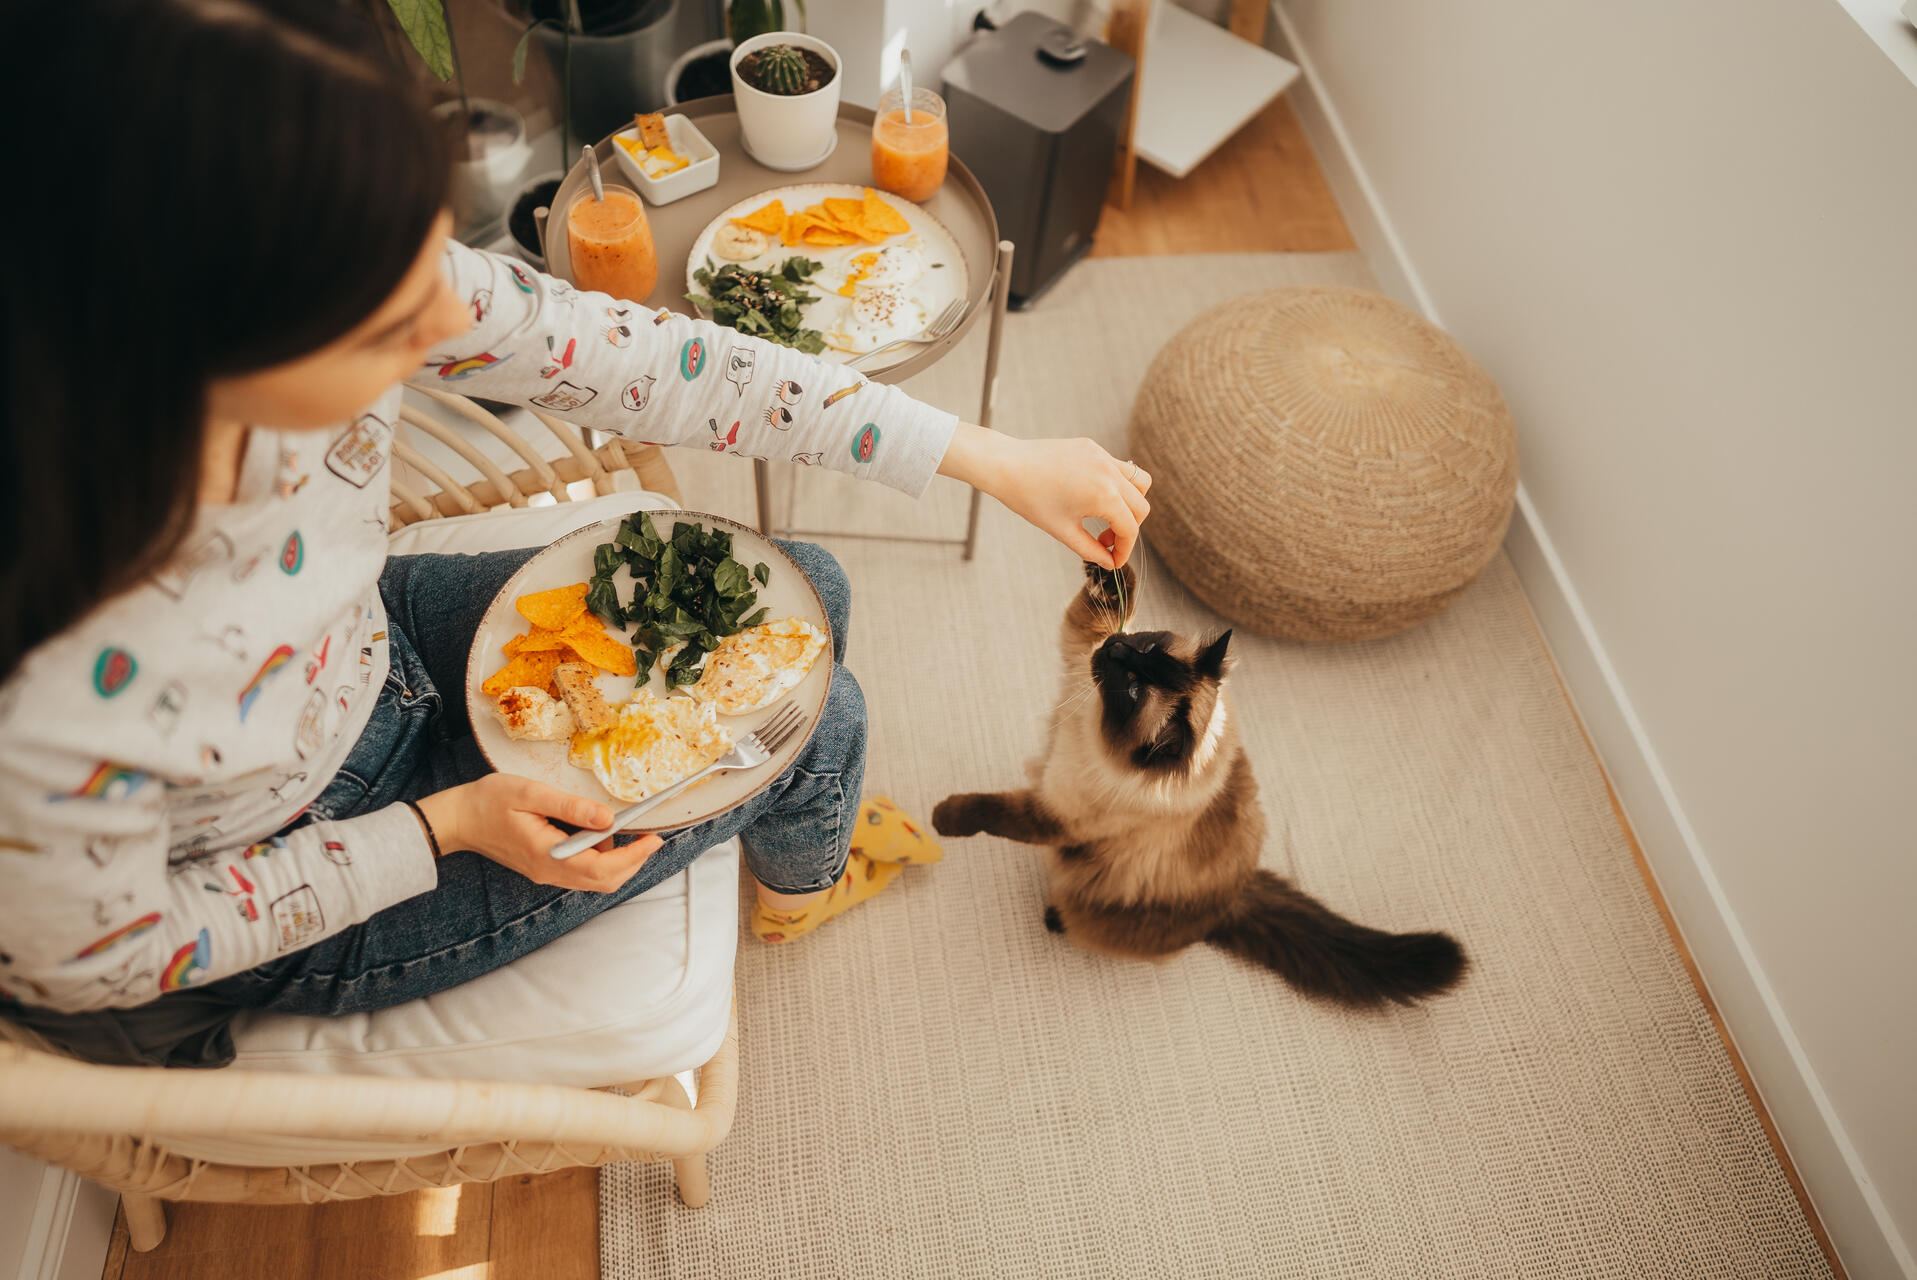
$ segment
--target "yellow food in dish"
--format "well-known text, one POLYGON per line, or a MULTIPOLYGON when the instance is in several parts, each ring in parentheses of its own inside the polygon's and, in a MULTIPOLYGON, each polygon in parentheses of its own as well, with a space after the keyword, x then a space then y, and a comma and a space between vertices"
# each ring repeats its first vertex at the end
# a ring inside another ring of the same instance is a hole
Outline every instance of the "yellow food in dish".
POLYGON ((615 708, 615 720, 599 733, 574 735, 568 757, 574 766, 590 770, 610 794, 629 803, 645 799, 716 761, 732 748, 731 735, 718 723, 713 705, 689 697, 658 698, 643 688, 615 708))
POLYGON ((705 661, 701 678, 690 690, 694 698, 725 715, 745 715, 768 706, 803 681, 825 646, 826 637, 818 628, 798 617, 789 617, 748 628, 722 640, 705 661))

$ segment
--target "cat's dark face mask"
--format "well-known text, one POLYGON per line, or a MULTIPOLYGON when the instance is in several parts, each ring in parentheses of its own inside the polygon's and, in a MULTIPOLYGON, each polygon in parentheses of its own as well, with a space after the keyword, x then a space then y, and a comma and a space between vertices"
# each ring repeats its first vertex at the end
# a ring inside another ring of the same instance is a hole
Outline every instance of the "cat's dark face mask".
POLYGON ((1227 631, 1209 642, 1195 643, 1169 632, 1128 632, 1111 635, 1092 655, 1091 674, 1101 699, 1101 723, 1108 745, 1140 769, 1169 770, 1185 767, 1210 718, 1224 673, 1231 632, 1227 631))

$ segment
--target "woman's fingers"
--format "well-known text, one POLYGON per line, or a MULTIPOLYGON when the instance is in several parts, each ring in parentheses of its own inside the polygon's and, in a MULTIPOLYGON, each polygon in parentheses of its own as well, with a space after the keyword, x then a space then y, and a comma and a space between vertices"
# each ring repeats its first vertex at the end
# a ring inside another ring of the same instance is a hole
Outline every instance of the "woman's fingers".
POLYGON ((1131 509, 1120 503, 1121 509, 1113 511, 1105 517, 1116 537, 1113 547, 1113 568, 1121 567, 1128 559, 1138 536, 1139 519, 1132 514, 1131 509))
POLYGON ((520 787, 514 802, 527 812, 562 820, 584 828, 603 828, 610 825, 614 816, 612 809, 604 803, 593 801, 531 778, 519 777, 520 787))
POLYGON ((1096 538, 1083 528, 1082 524, 1074 523, 1052 531, 1054 537, 1067 546, 1083 560, 1107 568, 1116 568, 1112 553, 1102 539, 1112 531, 1107 531, 1096 538))

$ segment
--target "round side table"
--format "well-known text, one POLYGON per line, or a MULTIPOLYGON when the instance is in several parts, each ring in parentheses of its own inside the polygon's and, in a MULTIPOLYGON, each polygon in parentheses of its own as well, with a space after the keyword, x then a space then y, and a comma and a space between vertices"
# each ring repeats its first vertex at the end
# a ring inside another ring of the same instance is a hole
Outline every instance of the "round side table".
MULTIPOLYGON (((869 140, 875 113, 870 109, 842 103, 838 118, 839 143, 825 161, 804 173, 789 173, 761 167, 741 146, 739 120, 730 94, 684 102, 671 110, 691 118, 721 155, 720 177, 715 186, 665 205, 646 207, 660 263, 659 282, 644 305, 698 315, 684 296, 684 266, 696 237, 721 211, 758 192, 802 182, 872 183, 869 140)), ((968 279, 968 309, 958 329, 940 341, 904 349, 894 361, 860 372, 883 385, 900 382, 939 363, 965 338, 982 314, 989 316, 989 339, 976 422, 991 426, 1013 245, 1000 239, 992 205, 971 171, 953 156, 944 186, 922 206, 954 235, 964 256, 968 279)), ((768 535, 774 533, 768 461, 754 459, 759 528, 768 535)), ((583 160, 574 163, 554 198, 552 209, 565 210, 589 182, 583 160)), ((549 273, 573 281, 566 237, 551 235, 545 247, 549 273)), ((972 492, 964 538, 936 538, 929 541, 961 546, 968 561, 975 551, 980 495, 972 492)), ((604 173, 617 173, 610 134, 594 147, 604 173)), ((794 535, 839 536, 828 530, 783 530, 794 535)))

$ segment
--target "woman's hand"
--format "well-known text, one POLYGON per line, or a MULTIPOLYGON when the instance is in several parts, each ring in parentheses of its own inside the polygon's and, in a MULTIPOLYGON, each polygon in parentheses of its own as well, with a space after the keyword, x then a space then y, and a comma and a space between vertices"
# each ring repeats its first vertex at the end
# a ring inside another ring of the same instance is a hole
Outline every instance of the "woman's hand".
POLYGON ((1150 508, 1145 496, 1152 478, 1133 462, 1116 459, 1090 438, 1023 440, 962 422, 938 470, 992 495, 1008 508, 1059 541, 1087 561, 1113 570, 1127 561, 1150 508), (1082 521, 1089 516, 1105 521, 1111 528, 1097 539, 1083 528, 1082 521))
POLYGON ((418 802, 443 852, 470 849, 543 885, 608 893, 624 885, 663 841, 650 833, 623 847, 611 848, 610 839, 565 861, 551 858, 550 849, 567 835, 545 819, 558 818, 584 828, 604 828, 615 816, 609 807, 523 776, 491 774, 469 783, 427 796, 418 802))

